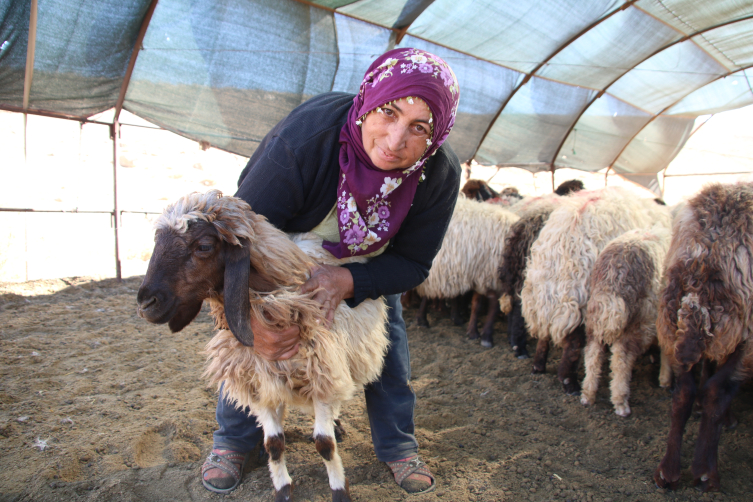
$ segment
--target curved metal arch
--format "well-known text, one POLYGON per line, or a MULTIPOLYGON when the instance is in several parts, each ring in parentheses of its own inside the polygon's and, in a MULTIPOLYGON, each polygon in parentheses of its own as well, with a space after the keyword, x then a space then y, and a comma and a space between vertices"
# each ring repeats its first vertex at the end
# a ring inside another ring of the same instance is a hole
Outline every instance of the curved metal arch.
POLYGON ((400 29, 385 26, 345 13, 341 12, 337 9, 328 7, 306 0, 291 0, 294 2, 327 11, 327 12, 336 13, 345 17, 351 18, 365 23, 385 29, 389 30, 395 33, 399 33, 400 29))
MULTIPOLYGON (((561 142, 556 151, 551 163, 551 169, 555 170, 555 163, 567 139, 585 112, 613 85, 620 79, 638 66, 651 58, 675 45, 686 41, 694 37, 709 31, 739 22, 753 19, 753 15, 752 15, 711 26, 685 36, 658 49, 639 62, 616 78, 601 90, 592 100, 588 102, 575 119, 569 130, 563 137, 561 142)), ((643 129, 642 127, 628 142, 618 154, 616 158, 610 164, 607 172, 609 171, 627 146, 643 129)), ((726 76, 741 70, 738 69, 733 72, 728 73, 726 76)), ((658 113, 663 113, 667 108, 658 113)), ((653 120, 652 118, 646 125, 653 120)), ((674 102, 670 107, 676 104, 674 102)))
POLYGON ((613 169, 614 165, 628 147, 643 130, 657 118, 688 96, 694 92, 722 79, 739 72, 744 72, 745 70, 753 68, 753 63, 744 67, 739 68, 729 72, 714 79, 700 87, 692 90, 651 117, 644 126, 639 129, 628 141, 610 164, 608 168, 608 171, 613 169))
POLYGON ((592 23, 574 35, 543 60, 529 73, 519 72, 525 75, 523 79, 513 90, 506 100, 503 102, 484 133, 481 137, 470 159, 474 159, 483 142, 506 106, 520 89, 545 65, 566 48, 586 33, 613 16, 633 5, 638 0, 628 0, 628 1, 592 23))
POLYGON ((409 10, 406 9, 410 3, 417 3, 415 2, 410 2, 406 3, 398 19, 393 27, 398 29, 395 43, 396 45, 400 43, 410 27, 413 23, 435 0, 418 0, 418 5, 413 5, 413 8, 409 10))
POLYGON ((27 49, 27 54, 25 72, 22 105, 23 110, 27 110, 29 105, 31 83, 33 78, 33 71, 35 55, 35 48, 37 28, 38 9, 37 0, 32 0, 30 7, 30 15, 28 36, 27 49))
POLYGON ((129 86, 131 77, 135 66, 136 60, 140 52, 145 35, 157 4, 159 0, 152 0, 152 1, 146 12, 134 45, 124 77, 116 104, 113 123, 118 122, 119 116, 122 110, 126 92, 129 86))

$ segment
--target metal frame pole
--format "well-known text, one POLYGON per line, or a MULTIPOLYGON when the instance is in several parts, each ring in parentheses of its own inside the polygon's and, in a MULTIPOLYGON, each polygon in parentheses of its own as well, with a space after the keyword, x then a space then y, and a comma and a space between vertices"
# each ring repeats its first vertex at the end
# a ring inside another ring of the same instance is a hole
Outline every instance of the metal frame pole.
POLYGON ((120 216, 118 204, 117 175, 118 153, 118 145, 120 133, 120 124, 116 119, 110 129, 111 138, 113 142, 113 211, 112 215, 114 223, 115 253, 115 262, 116 278, 118 281, 122 280, 120 255, 119 250, 119 234, 120 226, 119 218, 120 216))

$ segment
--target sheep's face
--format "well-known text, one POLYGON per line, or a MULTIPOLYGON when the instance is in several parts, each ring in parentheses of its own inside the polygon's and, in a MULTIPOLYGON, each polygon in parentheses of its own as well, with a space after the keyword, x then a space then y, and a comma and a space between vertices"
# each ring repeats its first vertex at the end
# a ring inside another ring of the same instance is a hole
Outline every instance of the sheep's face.
POLYGON ((209 223, 197 221, 191 223, 187 231, 181 233, 173 229, 165 228, 158 229, 155 235, 155 245, 146 275, 137 295, 138 315, 150 322, 160 324, 167 322, 172 332, 180 331, 192 321, 200 310, 203 302, 213 291, 222 291, 224 278, 225 253, 228 246, 221 240, 215 228, 209 223))

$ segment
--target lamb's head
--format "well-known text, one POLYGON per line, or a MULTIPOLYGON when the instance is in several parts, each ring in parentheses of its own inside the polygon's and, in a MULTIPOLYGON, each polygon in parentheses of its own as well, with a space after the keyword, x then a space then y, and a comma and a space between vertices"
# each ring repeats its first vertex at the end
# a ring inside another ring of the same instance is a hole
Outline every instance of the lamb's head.
POLYGON ((172 332, 180 331, 192 321, 200 311, 203 301, 212 295, 223 293, 226 318, 231 331, 243 345, 253 346, 253 337, 249 321, 249 307, 250 243, 254 238, 250 206, 241 200, 233 197, 223 197, 219 191, 213 190, 205 194, 195 193, 185 196, 166 208, 156 223, 155 245, 145 278, 137 294, 138 315, 152 323, 167 323, 172 332))

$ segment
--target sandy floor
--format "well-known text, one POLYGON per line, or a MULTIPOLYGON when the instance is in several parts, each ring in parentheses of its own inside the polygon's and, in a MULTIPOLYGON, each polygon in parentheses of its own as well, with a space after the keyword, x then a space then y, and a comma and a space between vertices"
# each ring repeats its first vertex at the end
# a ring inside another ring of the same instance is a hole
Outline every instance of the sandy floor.
MULTIPOLYGON (((170 334, 166 326, 153 326, 135 316, 135 296, 140 277, 119 282, 76 278, 0 285, 0 473, 0 501, 41 501, 71 500, 136 501, 273 500, 273 489, 266 469, 257 462, 248 465, 242 486, 232 494, 223 497, 204 490, 197 473, 210 447, 214 421, 215 392, 201 380, 202 348, 213 332, 206 311, 182 333, 170 334)), ((497 323, 497 347, 487 350, 465 339, 464 328, 455 327, 443 316, 433 314, 431 329, 416 327, 414 308, 404 311, 409 330, 417 404, 416 420, 421 452, 438 479, 437 491, 414 499, 425 501, 569 500, 606 501, 721 500, 744 501, 753 500, 753 386, 746 384, 732 404, 740 426, 723 434, 720 449, 722 494, 704 495, 692 488, 689 467, 699 417, 693 416, 688 424, 680 492, 665 494, 654 486, 651 476, 662 454, 669 421, 670 395, 657 386, 658 364, 651 364, 652 353, 642 357, 634 375, 631 418, 623 419, 613 414, 604 384, 593 408, 582 408, 577 398, 564 396, 553 372, 560 355, 555 349, 546 375, 530 376, 530 361, 515 360, 504 342, 504 322, 497 323)), ((340 448, 355 501, 410 500, 391 480, 388 469, 373 454, 363 399, 357 399, 344 409, 342 420, 348 434, 340 448)), ((288 464, 296 485, 295 500, 329 501, 326 471, 309 439, 312 424, 309 418, 292 413, 286 428, 288 464)))

